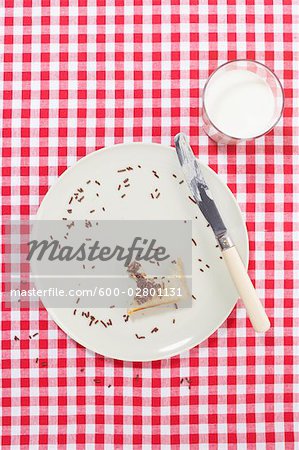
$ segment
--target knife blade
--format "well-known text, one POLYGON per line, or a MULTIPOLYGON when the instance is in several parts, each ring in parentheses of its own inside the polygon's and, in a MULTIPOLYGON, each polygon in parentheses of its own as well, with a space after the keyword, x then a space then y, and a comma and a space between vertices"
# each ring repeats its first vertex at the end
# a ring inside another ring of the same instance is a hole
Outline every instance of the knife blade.
POLYGON ((201 170, 186 137, 183 133, 180 133, 175 136, 175 144, 178 157, 187 183, 198 205, 204 216, 212 228, 217 239, 218 239, 227 233, 227 229, 223 222, 208 186, 205 180, 201 170))
POLYGON ((189 144, 187 137, 184 133, 178 133, 174 139, 177 153, 186 181, 193 196, 199 208, 211 227, 220 246, 224 260, 230 273, 232 279, 246 308, 251 323, 256 332, 266 332, 270 327, 270 323, 263 306, 250 279, 238 252, 231 238, 219 212, 214 200, 197 161, 189 144))

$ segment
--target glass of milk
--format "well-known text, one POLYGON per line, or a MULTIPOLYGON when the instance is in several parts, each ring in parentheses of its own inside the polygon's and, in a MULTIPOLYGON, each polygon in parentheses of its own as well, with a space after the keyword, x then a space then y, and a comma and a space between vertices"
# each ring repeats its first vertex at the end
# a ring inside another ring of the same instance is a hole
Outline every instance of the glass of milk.
POLYGON ((207 135, 217 142, 226 144, 255 139, 267 133, 277 124, 283 112, 284 100, 283 88, 277 76, 267 67, 263 64, 252 60, 235 60, 226 63, 215 70, 208 79, 203 90, 203 113, 204 129, 207 135))

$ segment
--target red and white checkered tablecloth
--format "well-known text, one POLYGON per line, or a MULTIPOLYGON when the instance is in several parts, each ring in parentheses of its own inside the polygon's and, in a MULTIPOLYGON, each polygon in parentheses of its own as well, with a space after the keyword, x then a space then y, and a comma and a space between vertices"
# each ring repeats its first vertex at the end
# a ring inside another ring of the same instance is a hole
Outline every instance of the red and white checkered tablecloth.
POLYGON ((18 219, 34 215, 48 188, 66 168, 83 156, 101 147, 115 143, 136 141, 172 143, 172 137, 180 130, 190 135, 193 147, 228 183, 246 216, 250 239, 250 272, 271 319, 272 329, 264 336, 255 335, 239 303, 222 327, 205 342, 182 355, 154 363, 127 363, 107 359, 86 350, 65 335, 48 316, 45 310, 11 310, 2 304, 1 317, 1 448, 26 449, 135 449, 298 450, 298 385, 299 313, 294 300, 299 297, 299 268, 296 264, 299 255, 298 64, 298 6, 291 0, 201 0, 2 0, 0 12, 1 65, 0 70, 2 97, 1 153, 2 217, 18 219), (285 88, 286 102, 283 119, 273 132, 255 142, 220 149, 204 135, 200 124, 201 106, 200 97, 205 80, 212 70, 225 61, 245 57, 265 62, 281 79, 285 88), (190 377, 191 385, 180 383, 182 377, 190 377), (95 385, 94 378, 101 378, 101 383, 95 385))

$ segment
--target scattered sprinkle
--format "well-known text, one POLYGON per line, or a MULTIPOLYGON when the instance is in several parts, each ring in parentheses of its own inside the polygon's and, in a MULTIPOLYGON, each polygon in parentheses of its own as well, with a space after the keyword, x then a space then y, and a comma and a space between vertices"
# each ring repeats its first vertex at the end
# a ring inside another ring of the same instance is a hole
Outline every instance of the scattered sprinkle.
POLYGON ((180 185, 184 183, 184 180, 181 180, 179 183, 180 185))
POLYGON ((124 194, 120 197, 123 198, 127 195, 125 194, 124 194))
POLYGON ((90 209, 90 213, 94 213, 95 211, 95 209, 91 210, 90 209))
POLYGON ((105 322, 101 320, 102 321, 100 321, 105 328, 107 328, 107 326, 105 322))
POLYGON ((197 245, 196 241, 192 238, 192 241, 195 246, 197 246, 197 245))
POLYGON ((195 301, 196 299, 196 298, 192 293, 192 297, 195 301))
POLYGON ((145 336, 139 336, 136 332, 135 335, 138 340, 139 339, 145 339, 145 336))
POLYGON ((18 338, 15 334, 14 339, 16 341, 20 341, 19 336, 18 338))
POLYGON ((88 180, 86 183, 86 184, 90 184, 91 180, 88 180))
POLYGON ((74 309, 73 314, 74 315, 76 315, 77 309, 74 309))
POLYGON ((156 327, 152 329, 151 332, 151 333, 155 333, 158 332, 158 328, 156 327))
POLYGON ((177 178, 176 174, 172 174, 173 177, 176 178, 177 178))
POLYGON ((100 186, 101 185, 99 181, 95 180, 95 183, 100 186))
POLYGON ((117 171, 118 173, 125 172, 127 170, 125 169, 121 169, 117 171))

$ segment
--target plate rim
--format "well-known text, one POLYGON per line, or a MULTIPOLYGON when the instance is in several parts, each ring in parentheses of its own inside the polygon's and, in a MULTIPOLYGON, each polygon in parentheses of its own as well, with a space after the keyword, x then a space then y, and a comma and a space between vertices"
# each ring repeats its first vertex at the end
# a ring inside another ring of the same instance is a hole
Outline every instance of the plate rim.
MULTIPOLYGON (((73 340, 87 350, 103 356, 103 357, 126 362, 145 362, 158 361, 180 355, 182 352, 189 351, 196 346, 201 344, 214 334, 223 324, 229 317, 236 305, 239 297, 237 297, 231 308, 225 317, 203 338, 199 340, 193 339, 184 348, 179 351, 175 350, 169 352, 161 357, 153 358, 139 358, 135 359, 127 358, 121 358, 114 356, 112 351, 110 354, 101 353, 92 345, 84 345, 84 339, 79 339, 72 334, 61 322, 55 314, 56 308, 47 308, 44 304, 42 300, 41 301, 49 316, 62 331, 73 340)), ((108 151, 113 149, 117 149, 126 146, 153 146, 170 151, 175 151, 175 148, 164 144, 143 142, 137 142, 115 144, 105 147, 99 148, 80 158, 60 175, 49 188, 41 201, 34 219, 39 220, 39 214, 43 213, 42 205, 47 196, 49 196, 59 182, 59 180, 71 173, 82 160, 86 160, 93 157, 98 152, 108 151)), ((242 223, 244 233, 246 237, 245 248, 245 266, 248 271, 249 257, 249 240, 248 231, 245 220, 244 220, 242 211, 234 195, 229 187, 217 172, 212 169, 209 165, 204 163, 198 159, 200 165, 213 174, 218 179, 222 186, 233 201, 234 206, 240 218, 240 223, 242 223)))

